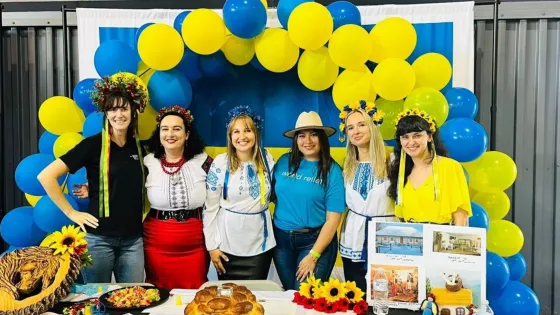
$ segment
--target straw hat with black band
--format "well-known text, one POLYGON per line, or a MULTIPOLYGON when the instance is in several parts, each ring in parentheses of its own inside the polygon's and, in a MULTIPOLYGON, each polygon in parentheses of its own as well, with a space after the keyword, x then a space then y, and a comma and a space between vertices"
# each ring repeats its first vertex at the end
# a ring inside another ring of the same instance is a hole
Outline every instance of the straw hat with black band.
POLYGON ((329 137, 336 133, 336 129, 328 126, 324 126, 320 117, 317 112, 312 111, 307 112, 302 112, 299 116, 296 122, 294 129, 285 132, 284 135, 289 138, 293 138, 298 131, 305 130, 314 129, 319 130, 323 130, 326 134, 329 137))

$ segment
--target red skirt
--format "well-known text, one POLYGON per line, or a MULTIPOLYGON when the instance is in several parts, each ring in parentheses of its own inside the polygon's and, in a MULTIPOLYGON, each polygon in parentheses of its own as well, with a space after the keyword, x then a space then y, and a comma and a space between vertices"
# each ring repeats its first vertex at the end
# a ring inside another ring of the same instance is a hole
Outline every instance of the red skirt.
POLYGON ((192 218, 184 222, 178 222, 173 219, 163 221, 148 216, 144 223, 144 242, 146 281, 160 288, 172 289, 176 288, 189 289, 198 289, 203 283, 207 282, 207 276, 209 269, 210 258, 205 246, 202 220, 192 218))

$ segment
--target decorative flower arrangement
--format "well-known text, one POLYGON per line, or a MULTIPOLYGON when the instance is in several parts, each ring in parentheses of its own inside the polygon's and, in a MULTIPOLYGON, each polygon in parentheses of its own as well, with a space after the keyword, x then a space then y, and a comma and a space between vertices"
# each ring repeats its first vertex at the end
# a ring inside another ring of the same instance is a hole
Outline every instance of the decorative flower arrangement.
POLYGON ((330 313, 343 312, 352 311, 357 314, 367 314, 368 310, 368 304, 361 298, 366 294, 357 287, 355 282, 341 282, 337 279, 332 278, 327 282, 323 282, 313 276, 300 284, 300 290, 294 294, 294 298, 292 302, 302 306, 307 309, 313 309, 319 312, 330 313))
POLYGON ((476 305, 472 304, 471 304, 465 308, 469 311, 468 315, 473 315, 478 314, 478 309, 476 305))
POLYGON ((85 238, 86 233, 80 231, 80 228, 72 225, 64 226, 61 231, 56 231, 45 238, 39 246, 55 249, 54 255, 60 254, 63 255, 67 253, 81 258, 81 267, 84 268, 92 265, 92 258, 87 248, 87 242, 85 238))
POLYGON ((94 90, 90 91, 92 101, 97 107, 98 112, 103 112, 103 108, 108 97, 113 94, 119 94, 130 99, 137 104, 139 112, 142 113, 148 104, 149 100, 148 91, 143 85, 138 82, 138 78, 133 75, 128 75, 125 73, 120 73, 110 77, 105 77, 95 81, 94 90))
POLYGON ((434 119, 424 111, 416 108, 411 108, 413 109, 406 109, 397 115, 397 117, 394 122, 396 126, 402 118, 409 116, 418 116, 422 118, 427 121, 430 127, 430 131, 433 133, 437 132, 436 131, 436 123, 434 119))
POLYGON ((80 315, 93 314, 98 313, 97 310, 101 309, 101 304, 99 300, 100 299, 92 299, 83 302, 66 307, 63 310, 63 314, 66 315, 80 315), (87 311, 88 307, 92 311, 90 312, 87 311))

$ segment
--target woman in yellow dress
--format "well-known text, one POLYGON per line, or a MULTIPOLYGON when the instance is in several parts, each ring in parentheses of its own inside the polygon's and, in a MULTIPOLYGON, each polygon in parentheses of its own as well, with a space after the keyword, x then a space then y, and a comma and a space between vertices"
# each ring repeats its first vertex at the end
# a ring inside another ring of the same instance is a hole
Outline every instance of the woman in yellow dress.
POLYGON ((434 224, 453 224, 459 226, 466 226, 472 213, 468 187, 465 175, 461 165, 456 161, 448 157, 439 136, 435 121, 423 111, 416 109, 407 109, 398 115, 396 135, 397 143, 394 149, 394 159, 391 164, 389 177, 391 182, 389 190, 389 196, 396 201, 395 215, 405 222, 412 222, 434 224))

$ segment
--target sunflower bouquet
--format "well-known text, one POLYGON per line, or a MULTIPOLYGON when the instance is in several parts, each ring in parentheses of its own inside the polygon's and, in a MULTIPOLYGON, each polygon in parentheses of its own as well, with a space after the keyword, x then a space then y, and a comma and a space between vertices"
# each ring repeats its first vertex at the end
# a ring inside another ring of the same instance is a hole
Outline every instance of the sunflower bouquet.
POLYGON ((85 232, 81 232, 79 227, 70 225, 68 226, 63 226, 61 231, 56 231, 46 237, 39 246, 55 249, 54 255, 60 254, 63 255, 67 253, 80 258, 82 268, 92 266, 92 258, 87 248, 87 242, 85 239, 85 232))
POLYGON ((294 298, 292 302, 302 306, 307 309, 313 309, 319 312, 331 313, 352 311, 357 314, 367 314, 368 309, 368 305, 362 298, 365 294, 361 289, 357 287, 355 282, 341 282, 337 279, 332 278, 325 283, 311 275, 306 281, 301 283, 299 291, 294 293, 294 298))

